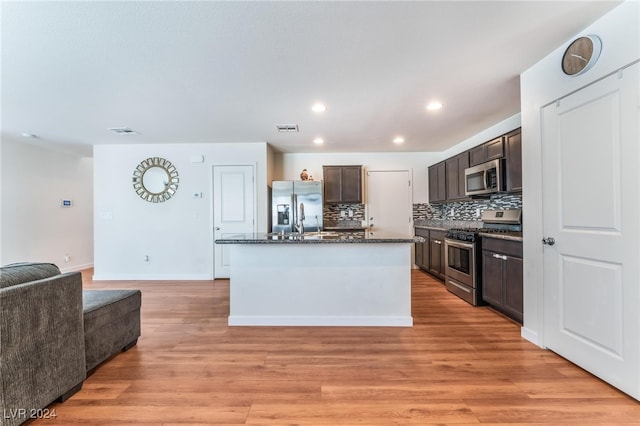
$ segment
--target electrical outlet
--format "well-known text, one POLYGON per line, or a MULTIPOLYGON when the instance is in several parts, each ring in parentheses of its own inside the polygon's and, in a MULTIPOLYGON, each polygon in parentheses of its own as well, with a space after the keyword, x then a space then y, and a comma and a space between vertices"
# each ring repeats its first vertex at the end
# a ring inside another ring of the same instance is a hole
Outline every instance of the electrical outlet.
POLYGON ((340 212, 340 217, 344 217, 343 218, 346 216, 346 212, 343 210, 341 211, 340 212))
POLYGON ((348 215, 351 219, 352 218, 354 214, 352 209, 349 209, 348 211, 348 215))
POLYGON ((481 215, 480 208, 476 208, 476 217, 480 217, 481 215))
POLYGON ((66 263, 70 262, 70 257, 68 254, 64 256, 64 262, 66 263))
POLYGON ((452 217, 455 215, 455 212, 453 208, 450 210, 450 212, 449 216, 452 217))

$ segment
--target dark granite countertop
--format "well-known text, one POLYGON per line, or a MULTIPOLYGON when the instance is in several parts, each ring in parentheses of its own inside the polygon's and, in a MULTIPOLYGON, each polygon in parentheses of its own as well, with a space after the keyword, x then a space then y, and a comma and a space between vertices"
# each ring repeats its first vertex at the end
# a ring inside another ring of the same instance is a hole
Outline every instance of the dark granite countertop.
POLYGON ((414 225, 414 228, 421 229, 433 230, 444 231, 448 230, 449 228, 441 226, 431 225, 414 225))
POLYGON ((355 232, 359 232, 363 231, 368 228, 362 225, 362 221, 358 220, 326 220, 324 224, 324 231, 342 231, 349 232, 347 231, 355 232))
POLYGON ((324 232, 319 235, 313 232, 301 235, 297 234, 282 234, 265 233, 241 234, 230 236, 226 238, 214 240, 216 244, 315 244, 338 243, 415 243, 424 242, 424 238, 420 237, 409 237, 395 234, 373 233, 357 233, 349 232, 345 233, 337 232, 324 232))
MULTIPOLYGON (((478 221, 443 220, 433 219, 417 219, 414 223, 414 228, 423 229, 445 231, 454 228, 462 229, 469 228, 482 228, 484 224, 478 221)), ((523 233, 514 231, 512 232, 498 233, 493 233, 479 232, 479 235, 486 238, 491 238, 523 242, 523 233)))
POLYGON ((484 238, 490 238, 522 242, 523 240, 522 232, 517 232, 495 233, 490 233, 480 232, 479 235, 484 238))
POLYGON ((324 229, 326 231, 335 231, 350 232, 348 231, 355 232, 362 232, 366 230, 368 228, 361 226, 325 226, 324 229))
POLYGON ((441 230, 445 231, 452 228, 479 228, 483 226, 483 223, 478 221, 449 220, 439 219, 416 219, 414 222, 414 227, 416 228, 434 230, 441 230))

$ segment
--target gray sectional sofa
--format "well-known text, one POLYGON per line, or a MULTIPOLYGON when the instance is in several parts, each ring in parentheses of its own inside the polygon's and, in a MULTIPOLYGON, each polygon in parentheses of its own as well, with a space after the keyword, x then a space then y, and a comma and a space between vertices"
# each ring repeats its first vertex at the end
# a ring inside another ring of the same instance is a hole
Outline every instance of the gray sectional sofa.
POLYGON ((139 290, 83 290, 81 274, 76 272, 62 274, 56 265, 43 263, 26 263, 10 265, 0 268, 0 406, 4 410, 0 420, 0 426, 18 425, 31 418, 42 415, 42 410, 54 401, 64 401, 80 389, 87 375, 102 362, 119 352, 135 345, 140 334, 140 317, 141 295, 139 290))

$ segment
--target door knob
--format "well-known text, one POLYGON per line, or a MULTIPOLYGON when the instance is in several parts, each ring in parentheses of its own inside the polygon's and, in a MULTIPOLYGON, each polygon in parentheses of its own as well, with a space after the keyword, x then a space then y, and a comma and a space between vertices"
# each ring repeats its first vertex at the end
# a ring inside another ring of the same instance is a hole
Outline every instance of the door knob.
POLYGON ((219 231, 221 228, 219 227, 215 227, 215 230, 219 231))
POLYGON ((555 239, 552 237, 547 237, 542 239, 542 243, 546 245, 553 246, 555 243, 555 239))

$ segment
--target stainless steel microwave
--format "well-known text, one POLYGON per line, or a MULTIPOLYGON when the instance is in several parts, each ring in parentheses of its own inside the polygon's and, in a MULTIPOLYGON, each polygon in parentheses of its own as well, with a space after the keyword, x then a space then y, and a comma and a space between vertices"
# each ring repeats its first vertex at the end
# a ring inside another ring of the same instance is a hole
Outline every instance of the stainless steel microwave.
POLYGON ((465 169, 465 196, 484 195, 503 191, 503 163, 501 159, 497 159, 465 169))

